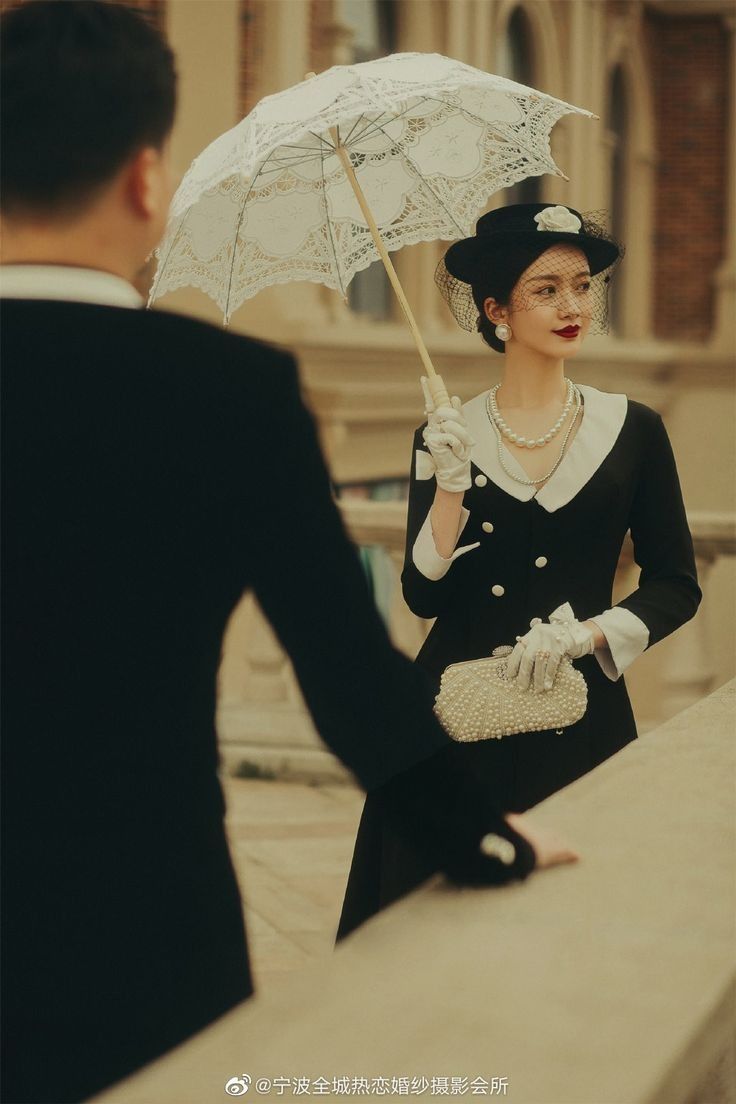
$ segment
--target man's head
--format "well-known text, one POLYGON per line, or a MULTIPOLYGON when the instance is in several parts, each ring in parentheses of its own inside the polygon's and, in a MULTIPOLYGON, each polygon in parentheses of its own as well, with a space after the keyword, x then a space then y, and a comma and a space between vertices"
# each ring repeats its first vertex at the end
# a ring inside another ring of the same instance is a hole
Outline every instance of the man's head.
POLYGON ((0 123, 0 211, 11 240, 15 231, 30 227, 52 231, 87 226, 103 213, 111 235, 126 234, 132 253, 139 252, 138 264, 160 239, 171 193, 166 143, 173 125, 176 100, 176 77, 173 54, 161 37, 143 18, 121 4, 92 0, 32 0, 2 17, 0 123))

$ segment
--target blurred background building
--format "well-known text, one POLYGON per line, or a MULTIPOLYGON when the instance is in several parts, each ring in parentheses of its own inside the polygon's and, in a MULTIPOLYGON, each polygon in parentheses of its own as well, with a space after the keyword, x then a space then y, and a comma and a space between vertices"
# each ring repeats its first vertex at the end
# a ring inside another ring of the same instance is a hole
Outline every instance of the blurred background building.
MULTIPOLYGON (((641 731, 649 729, 736 674, 734 647, 735 445, 734 393, 736 226, 734 7, 730 0, 138 0, 136 5, 165 32, 178 57, 180 109, 172 147, 181 172, 204 146, 243 117, 260 98, 302 80, 306 72, 401 51, 438 52, 524 83, 597 113, 599 122, 569 115, 558 123, 552 135, 552 156, 570 179, 535 177, 492 197, 489 206, 536 200, 607 212, 614 234, 626 244, 626 258, 616 277, 610 334, 591 338, 569 369, 576 380, 647 403, 662 413, 673 443, 696 546, 705 599, 695 621, 642 657, 626 675, 641 731)), ((404 504, 413 429, 422 421, 420 362, 379 263, 354 278, 346 301, 320 285, 296 284, 270 289, 242 306, 231 328, 288 344, 299 359, 305 393, 318 421, 348 526, 361 545, 379 604, 399 645, 414 654, 427 628, 405 609, 396 575, 403 556, 404 504)), ((221 671, 219 723, 225 760, 235 770, 316 775, 340 772, 316 739, 288 664, 251 598, 246 598, 230 622, 221 671)), ((433 272, 445 246, 432 242, 392 255, 428 346, 452 393, 468 399, 497 380, 501 358, 457 327, 433 284, 433 272)), ((220 323, 217 306, 196 290, 180 290, 156 305, 220 323)), ((637 569, 624 549, 615 598, 636 586, 637 569)))

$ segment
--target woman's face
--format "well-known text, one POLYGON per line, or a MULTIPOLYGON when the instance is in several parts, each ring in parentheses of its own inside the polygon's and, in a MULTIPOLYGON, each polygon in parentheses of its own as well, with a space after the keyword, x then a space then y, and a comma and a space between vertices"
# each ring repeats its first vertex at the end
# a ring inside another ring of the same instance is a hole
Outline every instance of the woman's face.
POLYGON ((582 250, 572 245, 560 244, 547 249, 525 270, 515 285, 507 308, 500 308, 493 299, 485 300, 486 312, 493 322, 499 322, 501 311, 512 330, 510 341, 555 359, 565 359, 579 350, 590 325, 592 310, 592 298, 588 260, 582 250))

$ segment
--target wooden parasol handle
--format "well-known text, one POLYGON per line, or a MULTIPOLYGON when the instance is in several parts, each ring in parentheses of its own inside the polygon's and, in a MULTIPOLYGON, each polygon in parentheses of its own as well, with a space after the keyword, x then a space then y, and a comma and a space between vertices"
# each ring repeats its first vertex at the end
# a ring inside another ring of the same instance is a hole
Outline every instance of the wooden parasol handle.
POLYGON ((450 404, 450 398, 441 376, 436 372, 394 267, 382 239, 377 225, 355 174, 347 149, 340 143, 336 128, 331 128, 330 132, 335 145, 335 151, 341 162, 367 224, 392 286, 398 298, 417 347, 421 359, 426 371, 430 390, 436 407, 450 404))

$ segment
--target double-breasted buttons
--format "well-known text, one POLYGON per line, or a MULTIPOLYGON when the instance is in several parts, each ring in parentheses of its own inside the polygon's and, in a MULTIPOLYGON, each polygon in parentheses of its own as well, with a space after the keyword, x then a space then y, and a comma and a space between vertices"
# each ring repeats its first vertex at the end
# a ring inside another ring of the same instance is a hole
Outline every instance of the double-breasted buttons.
POLYGON ((502 597, 505 593, 505 588, 499 584, 494 584, 491 589, 492 594, 496 597, 502 597))
POLYGON ((516 857, 516 850, 512 842, 494 833, 489 833, 484 836, 480 843, 480 849, 483 854, 489 857, 499 859, 501 863, 508 866, 513 864, 516 857))
POLYGON ((486 533, 492 533, 494 529, 493 523, 486 521, 482 523, 481 529, 486 533))
POLYGON ((540 556, 535 559, 535 566, 538 568, 542 568, 546 566, 548 562, 547 558, 544 556, 540 556))
POLYGON ((474 481, 475 485, 479 487, 485 487, 488 481, 487 477, 483 473, 476 475, 474 481))

